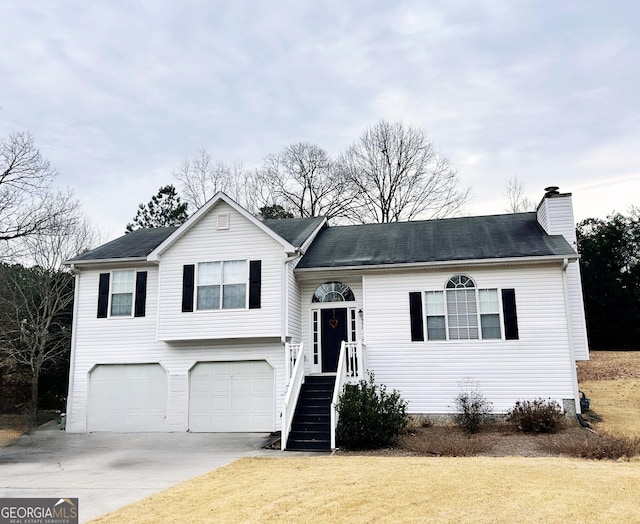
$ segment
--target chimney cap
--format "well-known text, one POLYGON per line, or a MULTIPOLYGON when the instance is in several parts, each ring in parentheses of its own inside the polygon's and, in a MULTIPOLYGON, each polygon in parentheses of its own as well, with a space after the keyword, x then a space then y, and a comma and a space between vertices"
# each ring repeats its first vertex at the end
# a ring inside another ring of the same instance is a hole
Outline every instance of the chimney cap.
POLYGON ((559 195, 559 187, 557 186, 549 186, 544 189, 545 193, 545 196, 548 196, 559 195))

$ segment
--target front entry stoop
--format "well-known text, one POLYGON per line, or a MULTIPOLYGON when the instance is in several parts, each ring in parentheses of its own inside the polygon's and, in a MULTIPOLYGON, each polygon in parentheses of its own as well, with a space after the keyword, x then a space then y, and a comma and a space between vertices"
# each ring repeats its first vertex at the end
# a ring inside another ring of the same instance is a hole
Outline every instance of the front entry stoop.
POLYGON ((322 375, 316 376, 312 375, 306 377, 301 389, 286 447, 290 451, 331 451, 330 420, 330 408, 336 377, 332 375, 322 375))

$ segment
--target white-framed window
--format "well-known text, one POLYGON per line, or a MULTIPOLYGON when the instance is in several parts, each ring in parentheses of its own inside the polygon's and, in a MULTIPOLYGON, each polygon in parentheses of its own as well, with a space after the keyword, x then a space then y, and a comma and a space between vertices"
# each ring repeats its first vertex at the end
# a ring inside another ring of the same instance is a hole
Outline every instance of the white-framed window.
POLYGON ((135 289, 135 270, 121 270, 119 271, 112 271, 111 276, 110 303, 110 316, 115 317, 128 316, 132 316, 133 304, 133 300, 135 289))
POLYGON ((425 305, 427 329, 427 340, 447 340, 446 329, 446 319, 444 303, 443 291, 427 291, 425 294, 425 305))
POLYGON ((222 261, 202 262, 197 264, 197 285, 196 298, 197 310, 232 309, 241 309, 247 307, 247 297, 248 265, 246 260, 232 260, 230 261, 222 261))
POLYGON ((483 339, 498 339, 502 338, 500 317, 500 303, 497 289, 479 289, 478 294, 481 333, 483 339))
POLYGON ((426 339, 431 341, 442 340, 451 340, 502 339, 502 334, 500 315, 500 302, 498 289, 478 289, 472 279, 465 275, 455 275, 447 281, 444 290, 424 291, 423 296, 426 326, 426 339))

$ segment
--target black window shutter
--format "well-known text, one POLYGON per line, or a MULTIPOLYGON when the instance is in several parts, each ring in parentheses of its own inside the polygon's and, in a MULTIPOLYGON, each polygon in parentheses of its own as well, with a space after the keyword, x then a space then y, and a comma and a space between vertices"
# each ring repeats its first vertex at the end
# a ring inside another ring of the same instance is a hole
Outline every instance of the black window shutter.
POLYGON ((410 292, 409 295, 410 317, 411 331, 411 341, 424 341, 424 327, 422 309, 422 298, 420 292, 410 292))
POLYGON ((144 317, 146 313, 146 299, 147 277, 147 271, 141 271, 136 273, 135 303, 134 314, 135 317, 144 317))
POLYGON ((109 289, 110 275, 109 273, 101 273, 99 276, 98 305, 97 310, 97 318, 106 318, 108 314, 109 289))
POLYGON ((517 318, 515 294, 515 289, 503 289, 502 292, 503 312, 505 332, 505 338, 508 340, 515 340, 519 339, 517 318))
POLYGON ((249 309, 256 309, 261 307, 261 260, 250 261, 249 272, 249 309))
POLYGON ((194 292, 194 283, 195 265, 183 265, 183 278, 182 301, 182 312, 193 312, 194 292))

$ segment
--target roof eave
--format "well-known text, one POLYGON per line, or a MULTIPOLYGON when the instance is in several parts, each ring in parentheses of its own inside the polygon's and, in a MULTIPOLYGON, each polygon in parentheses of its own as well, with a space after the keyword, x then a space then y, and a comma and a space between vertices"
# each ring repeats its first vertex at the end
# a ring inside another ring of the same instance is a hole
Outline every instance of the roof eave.
POLYGON ((562 262, 567 259, 570 260, 577 260, 581 256, 575 254, 517 257, 482 259, 450 260, 442 261, 417 262, 378 264, 367 264, 347 266, 327 266, 307 268, 301 268, 297 267, 294 271, 297 273, 307 273, 327 271, 342 271, 388 269, 436 268, 468 265, 479 266, 517 265, 534 264, 553 262, 562 262))
POLYGON ((73 266, 77 267, 84 266, 111 265, 139 263, 149 263, 150 261, 145 257, 129 257, 127 258, 116 258, 102 259, 80 260, 76 260, 72 259, 64 262, 63 265, 68 266, 73 266))

